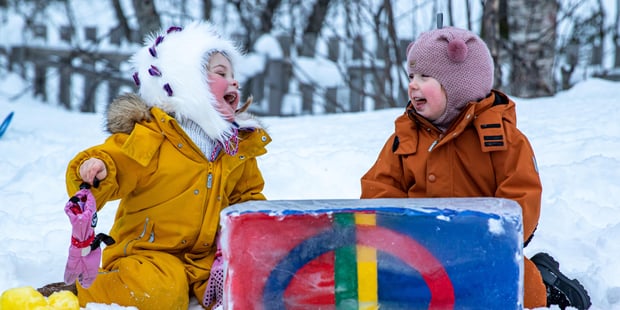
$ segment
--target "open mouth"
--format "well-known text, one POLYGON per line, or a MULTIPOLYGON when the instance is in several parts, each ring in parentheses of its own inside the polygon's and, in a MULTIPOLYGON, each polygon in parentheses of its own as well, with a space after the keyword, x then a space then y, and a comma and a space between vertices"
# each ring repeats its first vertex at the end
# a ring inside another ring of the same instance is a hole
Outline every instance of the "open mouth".
POLYGON ((427 100, 425 98, 421 97, 414 97, 413 100, 416 105, 421 105, 427 102, 427 100))
POLYGON ((235 93, 227 93, 229 94, 225 94, 224 97, 223 97, 226 102, 232 105, 234 105, 236 101, 237 97, 237 94, 235 93))

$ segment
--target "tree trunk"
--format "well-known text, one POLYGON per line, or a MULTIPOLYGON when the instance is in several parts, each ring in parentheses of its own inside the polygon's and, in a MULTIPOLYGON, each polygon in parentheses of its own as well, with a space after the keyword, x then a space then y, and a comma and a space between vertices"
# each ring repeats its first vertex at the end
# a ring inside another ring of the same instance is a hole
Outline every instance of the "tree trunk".
POLYGON ((501 88, 502 85, 500 59, 499 26, 499 1, 503 0, 487 0, 484 5, 481 32, 481 37, 486 43, 490 51, 494 64, 494 88, 501 88))
POLYGON ((259 30, 260 34, 268 33, 272 31, 273 25, 273 18, 277 9, 280 5, 282 1, 280 0, 268 0, 266 4, 259 17, 261 22, 259 26, 259 30))
POLYGON ((620 68, 620 0, 616 0, 616 10, 615 23, 614 28, 615 26, 614 36, 613 38, 615 50, 614 64, 614 68, 620 68))
POLYGON ((235 0, 228 0, 226 4, 231 4, 236 10, 241 22, 240 28, 244 29, 245 36, 240 43, 242 44, 243 49, 250 51, 256 40, 262 36, 263 34, 270 33, 274 26, 274 18, 275 14, 282 2, 282 0, 269 0, 264 4, 259 1, 235 0))
POLYGON ((443 25, 448 26, 454 26, 453 11, 452 0, 447 0, 447 9, 448 21, 443 25))
POLYGON ((112 0, 112 3, 114 10, 116 16, 118 21, 118 27, 125 38, 128 42, 133 42, 136 38, 133 37, 129 25, 128 21, 124 12, 121 5, 120 0, 112 0))
POLYGON ((211 18, 211 14, 213 9, 213 4, 211 0, 203 0, 203 19, 208 20, 212 19, 211 18))
POLYGON ((311 13, 308 18, 308 20, 303 33, 303 46, 300 47, 300 54, 307 56, 313 57, 315 52, 313 52, 316 47, 316 38, 318 38, 325 20, 328 11, 328 7, 331 0, 317 0, 314 5, 311 13), (315 38, 307 42, 306 37, 315 38), (310 46, 306 45, 310 42, 310 46))
POLYGON ((470 0, 467 0, 465 1, 466 11, 467 29, 471 31, 472 30, 472 26, 471 7, 470 0))
POLYGON ((388 33, 387 56, 385 65, 386 69, 385 75, 387 78, 386 85, 387 83, 387 92, 384 97, 387 102, 389 107, 398 107, 403 105, 407 102, 398 102, 398 98, 406 98, 407 86, 402 79, 398 78, 397 77, 395 82, 393 77, 390 73, 392 68, 402 68, 401 64, 405 63, 406 59, 405 50, 401 48, 400 41, 396 32, 396 22, 393 9, 392 2, 391 0, 384 0, 384 5, 385 3, 387 17, 386 26, 388 33), (396 89, 398 96, 393 96, 393 89, 396 89), (393 50, 393 55, 388 52, 393 50))
POLYGON ((555 55, 556 29, 556 17, 558 10, 558 4, 554 1, 520 0, 510 0, 508 4, 508 11, 510 43, 505 47, 511 54, 510 93, 515 96, 526 98, 549 96, 554 95, 556 87, 553 72, 553 67, 555 55))
POLYGON ((160 29, 161 27, 160 17, 155 7, 155 2, 147 0, 132 0, 132 2, 136 16, 136 19, 138 23, 138 39, 140 41, 148 35, 160 29))

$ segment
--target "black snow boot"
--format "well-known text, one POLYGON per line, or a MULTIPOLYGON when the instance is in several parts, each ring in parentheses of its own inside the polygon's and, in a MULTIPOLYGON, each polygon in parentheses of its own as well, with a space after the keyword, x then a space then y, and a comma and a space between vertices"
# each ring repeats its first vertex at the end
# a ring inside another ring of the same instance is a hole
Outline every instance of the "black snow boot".
POLYGON ((552 258, 548 253, 538 253, 529 259, 537 266, 541 274, 542 278, 547 290, 547 306, 554 305, 558 305, 562 310, 570 306, 582 310, 588 309, 591 305, 590 298, 585 288, 581 285, 579 281, 575 279, 570 279, 560 272, 559 267, 559 263, 552 258))
POLYGON ((75 283, 71 284, 68 285, 63 282, 56 282, 58 283, 54 283, 48 284, 40 288, 37 288, 37 291, 43 295, 43 296, 48 297, 51 295, 56 292, 63 291, 69 291, 75 295, 77 296, 77 290, 76 285, 75 283))

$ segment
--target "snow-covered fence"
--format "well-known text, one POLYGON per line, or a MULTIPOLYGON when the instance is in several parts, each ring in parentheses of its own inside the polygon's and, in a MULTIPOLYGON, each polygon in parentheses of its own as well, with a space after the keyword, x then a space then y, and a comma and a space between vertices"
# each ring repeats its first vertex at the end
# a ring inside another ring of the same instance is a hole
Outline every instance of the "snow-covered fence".
MULTIPOLYGON (((353 112, 389 107, 388 98, 397 98, 396 102, 404 104, 407 98, 401 98, 403 92, 396 92, 390 88, 401 73, 386 65, 388 55, 380 43, 371 48, 359 37, 347 42, 341 38, 328 38, 326 52, 320 55, 316 52, 317 38, 304 38, 306 44, 299 49, 292 42, 290 36, 279 36, 267 49, 281 48, 281 55, 271 55, 263 57, 258 68, 242 81, 245 96, 253 95, 255 104, 249 110, 259 115, 272 116, 353 112)), ((76 30, 68 26, 57 28, 48 28, 44 26, 35 26, 30 33, 31 38, 25 44, 8 48, 0 51, 8 60, 8 68, 32 82, 32 92, 47 102, 57 103, 71 110, 79 110, 83 112, 95 112, 109 102, 121 92, 136 91, 127 61, 140 45, 128 44, 115 29, 108 31, 91 27, 76 30)), ((254 51, 249 54, 260 55, 261 51, 254 51)), ((408 40, 401 42, 405 49, 408 40)), ((253 59, 245 59, 250 64, 253 59)))
POLYGON ((83 29, 81 38, 76 38, 74 29, 70 27, 61 27, 56 35, 58 42, 53 42, 48 33, 48 28, 44 26, 34 26, 32 33, 32 41, 20 46, 12 46, 8 52, 8 69, 19 74, 23 77, 32 81, 32 88, 35 95, 47 102, 56 102, 70 109, 78 109, 84 112, 94 112, 98 96, 104 95, 101 101, 108 102, 118 94, 123 86, 130 87, 134 86, 130 78, 121 75, 121 66, 129 57, 131 53, 119 51, 121 44, 120 33, 112 30, 107 37, 111 48, 105 50, 100 48, 97 36, 97 28, 87 27, 83 29), (107 92, 99 92, 99 86, 106 84, 107 92), (54 93, 56 98, 52 98, 54 93))
MULTIPOLYGON (((400 68, 394 59, 388 60, 389 54, 381 43, 372 46, 359 37, 348 40, 337 37, 325 38, 326 51, 320 54, 316 52, 316 38, 306 36, 301 47, 293 45, 289 36, 278 36, 275 41, 267 44, 269 51, 264 51, 258 46, 252 54, 264 54, 267 59, 263 70, 256 74, 245 86, 250 88, 244 91, 254 96, 253 112, 266 115, 288 115, 356 112, 390 107, 389 99, 404 105, 406 101, 406 83, 403 89, 394 89, 399 78, 406 78, 404 67, 400 68), (275 53, 270 50, 279 48, 279 51, 275 53), (395 66, 403 70, 395 70, 395 66)), ((411 40, 404 39, 399 42, 403 53, 411 40)))
MULTIPOLYGON (((342 103, 338 101, 337 92, 338 86, 331 82, 327 83, 320 78, 326 74, 319 67, 314 48, 316 39, 307 37, 300 51, 296 52, 289 36, 278 36, 273 44, 277 44, 282 54, 266 55, 265 67, 246 82, 250 88, 246 93, 252 95, 256 104, 251 108, 253 113, 278 116, 286 115, 317 114, 317 106, 321 107, 323 113, 333 113, 341 111, 342 103), (323 93, 322 97, 317 93, 323 93), (290 106, 292 102, 294 106, 290 106)), ((333 75, 340 75, 335 68, 335 64, 338 60, 338 39, 329 39, 329 48, 328 59, 321 64, 328 62, 332 65, 329 69, 333 75)), ((341 80, 339 76, 336 80, 341 80)))

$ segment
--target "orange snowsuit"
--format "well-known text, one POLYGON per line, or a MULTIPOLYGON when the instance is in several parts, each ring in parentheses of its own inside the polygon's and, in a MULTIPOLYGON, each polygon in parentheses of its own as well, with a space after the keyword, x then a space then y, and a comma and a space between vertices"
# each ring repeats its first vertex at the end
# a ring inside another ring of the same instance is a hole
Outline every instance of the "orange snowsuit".
MULTIPOLYGON (((506 95, 494 90, 491 95, 478 102, 470 102, 445 133, 441 132, 427 120, 417 114, 411 106, 407 107, 406 113, 395 120, 395 131, 381 150, 376 162, 361 179, 361 198, 452 197, 495 197, 511 199, 519 203, 522 208, 524 240, 528 240, 533 234, 539 220, 542 188, 532 148, 526 137, 516 127, 515 104, 506 95)), ((546 306, 546 289, 538 269, 529 259, 524 258, 524 306, 530 308, 546 306)))

